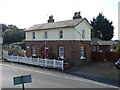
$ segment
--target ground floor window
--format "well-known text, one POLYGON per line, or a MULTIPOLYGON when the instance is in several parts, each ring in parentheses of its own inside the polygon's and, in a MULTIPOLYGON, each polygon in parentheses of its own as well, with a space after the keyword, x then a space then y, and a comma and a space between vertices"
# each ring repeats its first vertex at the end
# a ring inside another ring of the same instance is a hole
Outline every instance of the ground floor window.
POLYGON ((85 51, 84 47, 81 47, 80 50, 80 59, 85 59, 85 51))
POLYGON ((32 47, 32 56, 36 56, 36 47, 32 47))
POLYGON ((64 59, 64 47, 59 47, 59 57, 62 59, 64 59))

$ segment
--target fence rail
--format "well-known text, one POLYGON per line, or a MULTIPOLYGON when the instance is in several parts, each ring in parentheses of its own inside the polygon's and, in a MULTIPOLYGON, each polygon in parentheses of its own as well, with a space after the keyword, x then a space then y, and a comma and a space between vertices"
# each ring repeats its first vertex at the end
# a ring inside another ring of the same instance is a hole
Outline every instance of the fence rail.
POLYGON ((20 56, 16 55, 18 56, 8 55, 8 51, 3 51, 3 58, 9 60, 7 61, 16 62, 23 63, 33 65, 41 66, 45 67, 58 68, 62 70, 64 70, 64 61, 62 60, 57 60, 53 59, 55 60, 49 59, 35 58, 29 57, 25 57, 27 56, 23 57, 20 56))

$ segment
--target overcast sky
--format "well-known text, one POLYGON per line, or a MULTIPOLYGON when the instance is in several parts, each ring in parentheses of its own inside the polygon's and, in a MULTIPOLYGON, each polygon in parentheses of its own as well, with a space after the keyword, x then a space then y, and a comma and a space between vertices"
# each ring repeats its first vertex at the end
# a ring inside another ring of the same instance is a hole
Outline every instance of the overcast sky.
POLYGON ((55 21, 59 21, 68 20, 72 19, 74 12, 79 11, 81 12, 81 16, 87 18, 89 21, 93 19, 93 17, 95 17, 100 13, 102 12, 105 17, 111 21, 113 21, 113 25, 115 29, 114 28, 115 35, 113 39, 118 39, 118 1, 120 0, 0 0, 0 23, 8 24, 12 24, 15 25, 20 28, 28 28, 33 25, 36 24, 46 23, 48 19, 48 17, 52 14, 54 17, 55 21))

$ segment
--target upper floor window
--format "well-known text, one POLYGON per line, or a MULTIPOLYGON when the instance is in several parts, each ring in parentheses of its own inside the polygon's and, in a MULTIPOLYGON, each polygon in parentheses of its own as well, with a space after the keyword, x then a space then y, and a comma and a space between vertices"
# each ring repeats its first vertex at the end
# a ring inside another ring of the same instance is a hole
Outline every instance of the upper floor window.
POLYGON ((35 32, 32 33, 33 39, 35 39, 35 32))
POLYGON ((46 30, 44 33, 45 39, 49 38, 48 37, 48 34, 46 30))
POLYGON ((83 28, 82 33, 82 37, 84 40, 85 36, 85 30, 83 28))
POLYGON ((60 30, 59 34, 59 38, 63 38, 63 30, 60 30))

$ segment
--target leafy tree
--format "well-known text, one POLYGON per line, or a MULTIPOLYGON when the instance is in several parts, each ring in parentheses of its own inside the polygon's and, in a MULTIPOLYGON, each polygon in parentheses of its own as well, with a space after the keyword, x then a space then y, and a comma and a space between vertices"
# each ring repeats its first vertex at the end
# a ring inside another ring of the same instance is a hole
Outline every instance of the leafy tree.
POLYGON ((4 32, 3 39, 4 44, 9 44, 14 42, 11 41, 15 38, 13 38, 14 34, 13 36, 14 31, 10 29, 6 29, 4 32))
POLYGON ((115 52, 120 52, 120 42, 116 43, 114 45, 115 52))
POLYGON ((3 33, 7 28, 8 30, 8 26, 4 24, 2 24, 2 29, 3 33))
POLYGON ((23 47, 21 48, 25 50, 26 48, 26 42, 24 38, 20 43, 20 46, 23 47))
POLYGON ((94 17, 92 22, 91 20, 91 24, 93 28, 92 31, 92 37, 94 37, 104 40, 111 40, 113 38, 114 34, 114 28, 112 24, 112 22, 111 22, 106 18, 105 17, 103 14, 99 13, 99 14, 95 19, 94 17))
POLYGON ((3 41, 4 44, 8 44, 16 42, 21 42, 25 37, 25 35, 23 29, 20 29, 18 28, 14 25, 8 25, 8 26, 4 24, 2 27, 4 27, 3 41))

